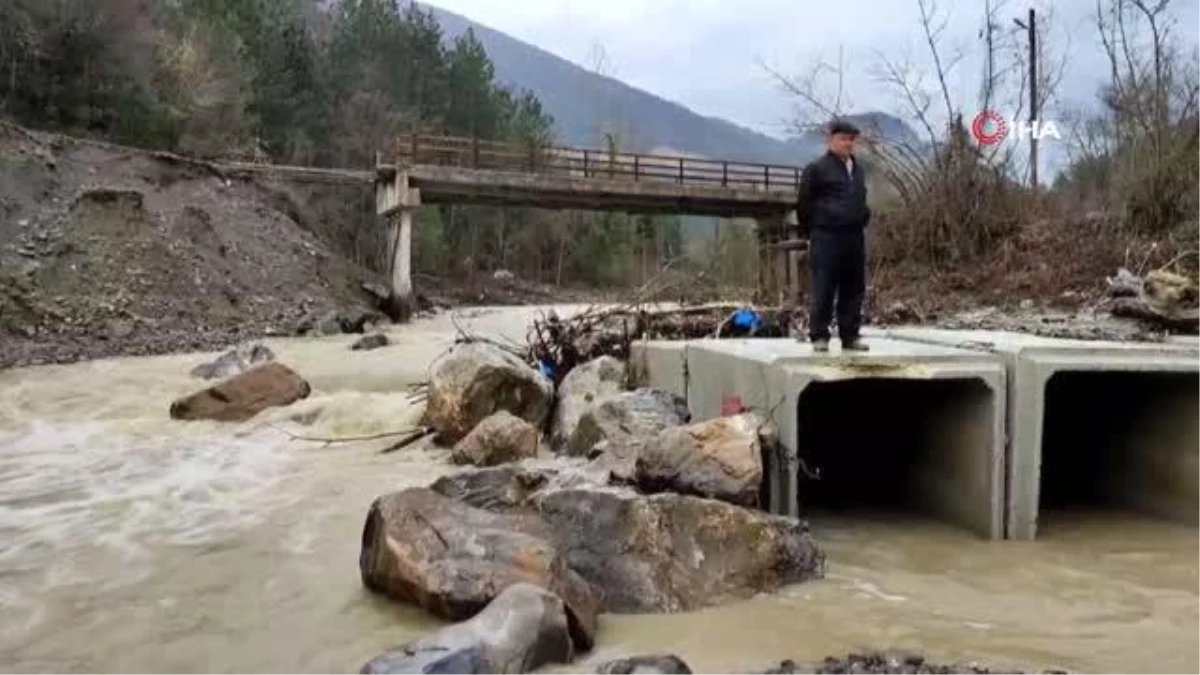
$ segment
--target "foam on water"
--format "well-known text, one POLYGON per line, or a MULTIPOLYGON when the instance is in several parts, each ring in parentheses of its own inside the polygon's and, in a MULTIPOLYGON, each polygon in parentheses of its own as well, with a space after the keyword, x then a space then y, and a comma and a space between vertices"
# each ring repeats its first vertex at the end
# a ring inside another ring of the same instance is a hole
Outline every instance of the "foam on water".
POLYGON ((0 551, 0 571, 43 570, 43 585, 101 583, 107 586, 137 582, 144 574, 144 546, 159 543, 194 545, 208 543, 230 528, 251 526, 263 518, 264 502, 288 499, 287 492, 273 489, 288 474, 293 458, 262 431, 238 438, 214 433, 204 425, 194 432, 177 428, 169 438, 160 433, 118 428, 119 424, 99 422, 51 423, 36 421, 0 436, 0 484, 6 486, 0 498, 0 536, 6 544, 0 551), (97 566, 75 564, 72 552, 81 550, 122 561, 120 574, 100 573, 97 566))

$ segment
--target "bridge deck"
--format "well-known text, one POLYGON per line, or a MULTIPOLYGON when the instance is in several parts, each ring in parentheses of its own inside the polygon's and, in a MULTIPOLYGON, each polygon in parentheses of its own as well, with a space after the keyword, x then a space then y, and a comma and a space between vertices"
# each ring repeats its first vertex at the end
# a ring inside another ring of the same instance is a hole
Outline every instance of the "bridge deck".
POLYGON ((752 217, 779 215, 793 209, 800 175, 799 167, 741 163, 662 155, 651 155, 553 147, 525 148, 470 139, 410 135, 396 142, 396 163, 377 165, 378 179, 388 181, 401 171, 407 174, 409 185, 420 190, 422 203, 466 203, 551 208, 752 217))

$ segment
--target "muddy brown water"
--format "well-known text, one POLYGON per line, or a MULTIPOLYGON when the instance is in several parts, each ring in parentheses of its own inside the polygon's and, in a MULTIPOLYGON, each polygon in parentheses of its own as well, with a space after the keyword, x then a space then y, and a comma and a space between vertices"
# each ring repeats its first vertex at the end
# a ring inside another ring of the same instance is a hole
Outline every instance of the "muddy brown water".
MULTIPOLYGON (((368 435, 406 427, 420 414, 405 401, 403 385, 425 379, 430 362, 454 340, 453 323, 445 315, 391 331, 394 346, 370 352, 349 352, 350 337, 269 342, 280 358, 311 379, 312 398, 242 425, 171 422, 165 413, 172 398, 197 386, 186 374, 204 355, 118 360, 0 372, 0 671, 352 672, 380 651, 420 636, 440 624, 421 612, 373 597, 363 590, 356 570, 362 522, 371 499, 388 490, 427 483, 448 470, 445 450, 418 448, 381 456, 386 440, 330 445, 292 438, 278 429, 313 437, 368 435), (290 419, 315 418, 308 427, 290 419)), ((786 659, 811 660, 861 647, 917 650, 941 661, 975 660, 1015 668, 1142 672, 1197 672, 1198 536, 1194 529, 1120 513, 1053 513, 1037 543, 985 542, 961 530, 913 516, 815 516, 812 527, 828 553, 828 578, 752 599, 683 615, 603 616, 597 649, 566 669, 585 672, 604 659, 648 651, 674 651, 700 671, 746 671, 786 659)), ((522 338, 533 308, 460 312, 460 323, 478 332, 522 338)))

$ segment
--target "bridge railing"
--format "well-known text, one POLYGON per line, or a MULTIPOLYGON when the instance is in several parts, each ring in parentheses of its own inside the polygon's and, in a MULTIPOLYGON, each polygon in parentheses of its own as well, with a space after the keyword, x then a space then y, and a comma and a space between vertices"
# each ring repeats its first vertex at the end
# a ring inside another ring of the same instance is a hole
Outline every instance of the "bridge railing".
POLYGON ((559 175, 588 179, 647 181, 757 191, 797 191, 802 169, 792 166, 745 163, 667 155, 617 152, 546 145, 520 145, 472 138, 425 135, 405 135, 397 138, 393 150, 402 163, 559 175))

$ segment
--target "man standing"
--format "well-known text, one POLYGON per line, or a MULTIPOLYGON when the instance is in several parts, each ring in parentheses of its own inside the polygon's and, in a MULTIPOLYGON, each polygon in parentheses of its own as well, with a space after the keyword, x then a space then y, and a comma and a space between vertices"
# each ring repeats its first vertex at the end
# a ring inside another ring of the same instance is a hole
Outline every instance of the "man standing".
POLYGON ((835 120, 828 127, 827 152, 804 168, 799 187, 797 214, 800 227, 808 229, 810 240, 811 293, 809 334, 815 352, 828 352, 830 336, 829 326, 833 314, 835 299, 838 331, 843 351, 867 351, 868 347, 860 338, 861 313, 866 281, 866 230, 871 215, 867 203, 867 190, 863 170, 853 153, 860 130, 847 121, 835 120))

